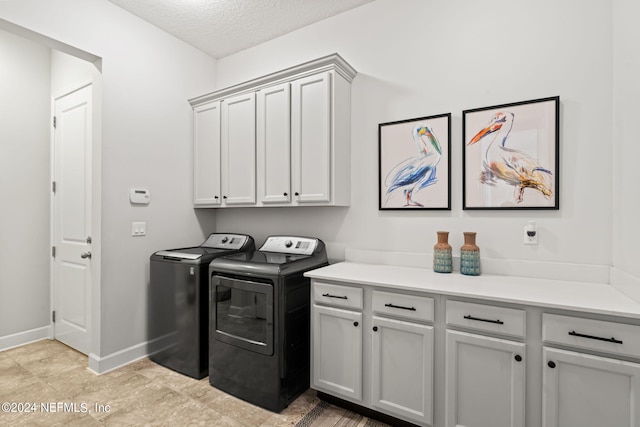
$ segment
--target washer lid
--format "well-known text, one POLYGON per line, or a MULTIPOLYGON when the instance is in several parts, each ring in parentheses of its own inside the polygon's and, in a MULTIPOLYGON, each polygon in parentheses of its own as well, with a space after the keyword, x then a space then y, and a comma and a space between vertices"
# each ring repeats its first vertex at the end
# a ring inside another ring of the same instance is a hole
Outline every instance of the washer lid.
POLYGON ((156 255, 169 258, 191 260, 195 260, 199 259, 204 255, 220 255, 233 253, 233 249, 224 249, 201 247, 195 247, 191 248, 185 248, 170 250, 164 250, 156 252, 156 255))

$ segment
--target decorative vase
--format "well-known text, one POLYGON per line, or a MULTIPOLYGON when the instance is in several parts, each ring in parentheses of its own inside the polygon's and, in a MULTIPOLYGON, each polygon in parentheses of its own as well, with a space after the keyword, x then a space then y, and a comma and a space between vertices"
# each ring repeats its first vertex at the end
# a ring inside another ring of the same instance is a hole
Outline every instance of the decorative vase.
POLYGON ((440 273, 452 273, 452 248, 448 241, 448 236, 449 232, 443 231, 438 231, 437 236, 438 240, 434 247, 433 258, 433 271, 440 273))
POLYGON ((464 245, 461 246, 460 271, 462 274, 476 276, 480 274, 480 253, 479 248, 476 244, 476 232, 464 232, 464 245))

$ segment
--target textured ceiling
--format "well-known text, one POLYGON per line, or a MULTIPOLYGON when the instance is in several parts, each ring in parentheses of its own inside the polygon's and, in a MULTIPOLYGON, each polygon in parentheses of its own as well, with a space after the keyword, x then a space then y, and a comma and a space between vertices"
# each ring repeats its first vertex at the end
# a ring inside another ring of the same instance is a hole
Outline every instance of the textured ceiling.
POLYGON ((108 0, 115 4, 216 58, 220 58, 261 43, 313 23, 369 2, 373 0, 108 0))

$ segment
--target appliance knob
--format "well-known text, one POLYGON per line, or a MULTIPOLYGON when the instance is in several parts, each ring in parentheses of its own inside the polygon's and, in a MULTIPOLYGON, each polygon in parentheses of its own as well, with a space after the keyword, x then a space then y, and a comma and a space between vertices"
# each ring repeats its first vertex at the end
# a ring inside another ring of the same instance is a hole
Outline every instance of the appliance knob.
POLYGON ((556 366, 555 362, 551 361, 548 362, 548 367, 551 368, 555 368, 556 366))
POLYGON ((226 236, 224 236, 221 241, 222 243, 226 243, 228 241, 228 237, 226 236))
POLYGON ((285 246, 288 248, 290 248, 293 244, 294 243, 290 240, 288 240, 285 242, 285 246))

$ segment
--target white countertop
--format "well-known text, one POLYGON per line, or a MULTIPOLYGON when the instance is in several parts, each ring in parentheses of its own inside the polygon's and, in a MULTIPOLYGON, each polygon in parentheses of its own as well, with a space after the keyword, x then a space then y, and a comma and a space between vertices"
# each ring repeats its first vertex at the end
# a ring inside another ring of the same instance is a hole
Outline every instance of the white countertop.
POLYGON ((464 297, 534 306, 617 316, 640 319, 640 304, 627 296, 611 285, 603 284, 484 274, 479 276, 466 276, 456 272, 447 274, 437 273, 430 269, 349 262, 342 262, 304 273, 306 277, 364 285, 377 286, 393 289, 424 292, 452 296, 464 297))

